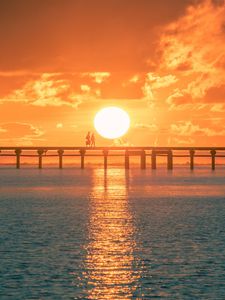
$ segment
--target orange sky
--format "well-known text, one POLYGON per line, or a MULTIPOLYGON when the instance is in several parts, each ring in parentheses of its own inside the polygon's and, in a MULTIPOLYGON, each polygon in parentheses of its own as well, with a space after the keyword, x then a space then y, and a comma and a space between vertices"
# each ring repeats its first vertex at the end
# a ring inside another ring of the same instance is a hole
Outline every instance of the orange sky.
MULTIPOLYGON (((131 127, 127 135, 122 138, 125 145, 190 146, 225 146, 225 4, 223 0, 160 0, 154 1, 142 0, 23 0, 0 0, 0 146, 15 145, 59 145, 78 146, 84 144, 84 136, 88 130, 93 131, 93 117, 99 109, 108 105, 117 105, 129 112, 131 119, 131 127)), ((114 143, 96 135, 97 145, 110 145, 114 143)))

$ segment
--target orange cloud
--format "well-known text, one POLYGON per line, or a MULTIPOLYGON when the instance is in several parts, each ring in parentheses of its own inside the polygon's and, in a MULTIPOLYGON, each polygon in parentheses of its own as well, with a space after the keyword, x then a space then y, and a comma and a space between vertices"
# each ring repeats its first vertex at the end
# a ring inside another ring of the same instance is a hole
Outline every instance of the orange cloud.
POLYGON ((96 82, 98 84, 100 84, 107 80, 107 78, 109 78, 111 74, 108 72, 89 72, 91 73, 86 72, 86 73, 81 74, 85 77, 86 76, 87 76, 93 79, 95 83, 96 82))
POLYGON ((3 133, 7 132, 7 130, 3 128, 0 127, 0 134, 3 133))
POLYGON ((146 80, 151 86, 153 90, 156 90, 162 88, 168 87, 177 82, 178 80, 175 75, 173 75, 159 76, 153 73, 147 73, 146 80))
POLYGON ((138 123, 134 125, 134 128, 137 129, 146 129, 152 132, 157 132, 159 128, 158 127, 156 124, 150 124, 138 123))
POLYGON ((142 90, 144 97, 145 100, 152 106, 154 105, 158 98, 158 93, 157 95, 158 90, 169 87, 177 82, 178 80, 175 75, 171 75, 171 74, 163 76, 160 76, 154 73, 147 73, 145 77, 145 82, 143 86, 142 85, 142 90))
POLYGON ((44 140, 43 137, 44 133, 45 133, 42 129, 31 124, 15 122, 16 123, 6 123, 0 124, 0 142, 4 144, 5 146, 6 142, 9 146, 10 144, 14 145, 32 145, 34 141, 40 141, 44 140))
POLYGON ((179 136, 210 136, 221 136, 225 135, 225 128, 218 130, 208 128, 204 128, 194 124, 190 121, 185 121, 187 122, 180 122, 176 124, 171 124, 170 129, 170 133, 179 136))
MULTIPOLYGON (((219 88, 224 86, 225 78, 224 65, 225 67, 225 43, 224 24, 225 6, 223 0, 217 3, 210 0, 206 0, 197 5, 190 6, 187 10, 186 14, 164 28, 160 41, 160 47, 162 55, 159 70, 162 72, 171 74, 171 71, 179 81, 174 91, 172 90, 169 95, 167 101, 174 108, 178 105, 182 105, 182 99, 186 105, 188 95, 195 102, 204 102, 208 91, 213 88, 219 88), (179 103, 177 103, 179 98, 179 103)), ((213 100, 218 102, 218 99, 213 100)))
POLYGON ((224 113, 225 111, 225 105, 221 104, 216 104, 212 106, 211 111, 214 112, 219 112, 222 113, 220 112, 224 113))
POLYGON ((194 139, 190 137, 188 138, 183 138, 183 137, 181 138, 173 137, 169 139, 168 142, 168 146, 171 145, 177 144, 178 145, 192 145, 196 142, 195 141, 194 139))
POLYGON ((63 123, 57 123, 56 126, 56 128, 60 129, 63 128, 63 123))
POLYGON ((129 79, 130 84, 131 83, 136 83, 140 80, 140 76, 137 74, 133 76, 129 79))
POLYGON ((92 92, 89 86, 84 84, 80 86, 81 93, 75 92, 72 87, 71 81, 67 79, 63 79, 59 78, 60 73, 43 73, 40 78, 33 80, 29 80, 22 88, 15 90, 10 94, 2 98, 0 102, 19 102, 36 106, 43 106, 41 107, 50 106, 63 106, 61 105, 70 106, 76 108, 83 102, 88 99, 89 100, 97 95, 98 95, 98 91, 92 92))

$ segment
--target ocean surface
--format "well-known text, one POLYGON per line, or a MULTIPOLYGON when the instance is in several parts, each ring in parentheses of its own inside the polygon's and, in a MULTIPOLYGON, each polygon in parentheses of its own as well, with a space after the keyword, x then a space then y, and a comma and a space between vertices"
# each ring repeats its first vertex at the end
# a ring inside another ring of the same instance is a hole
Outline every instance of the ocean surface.
POLYGON ((140 170, 136 168, 127 171, 122 168, 114 168, 106 170, 90 168, 83 170, 72 168, 60 170, 56 168, 47 168, 40 170, 33 168, 15 169, 4 167, 0 168, 0 299, 18 300, 23 299, 105 299, 109 300, 124 299, 209 299, 217 300, 225 299, 225 167, 212 171, 206 166, 197 168, 191 172, 187 166, 178 166, 172 171, 167 171, 163 166, 156 170, 140 170))

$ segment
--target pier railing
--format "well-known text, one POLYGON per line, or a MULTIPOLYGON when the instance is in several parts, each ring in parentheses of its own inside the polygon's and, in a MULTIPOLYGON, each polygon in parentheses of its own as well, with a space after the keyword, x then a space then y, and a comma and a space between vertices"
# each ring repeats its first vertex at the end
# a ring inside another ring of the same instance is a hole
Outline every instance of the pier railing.
POLYGON ((157 157, 166 157, 167 161, 167 168, 172 171, 174 163, 174 158, 180 157, 188 158, 190 167, 193 171, 197 157, 207 157, 211 158, 211 167, 214 171, 216 167, 216 158, 225 158, 225 147, 0 147, 0 157, 15 157, 15 165, 18 170, 21 166, 21 159, 24 157, 37 157, 37 164, 40 169, 43 167, 43 157, 57 157, 59 168, 63 168, 63 157, 80 157, 80 166, 83 170, 85 167, 85 159, 90 156, 101 157, 103 158, 103 165, 106 170, 108 167, 108 157, 117 157, 119 156, 124 158, 124 165, 125 169, 130 169, 130 157, 140 157, 140 165, 141 169, 146 169, 147 158, 150 157, 151 161, 151 169, 157 169, 157 157))

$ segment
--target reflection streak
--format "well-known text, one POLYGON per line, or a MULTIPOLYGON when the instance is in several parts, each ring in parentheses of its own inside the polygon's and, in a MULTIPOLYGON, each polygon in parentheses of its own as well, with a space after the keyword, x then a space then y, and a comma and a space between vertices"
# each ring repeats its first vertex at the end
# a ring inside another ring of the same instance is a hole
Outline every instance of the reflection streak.
POLYGON ((94 187, 90 199, 90 213, 89 236, 89 243, 87 250, 88 290, 88 299, 130 299, 135 291, 138 275, 134 267, 135 261, 133 252, 135 247, 134 232, 135 231, 132 216, 129 210, 128 203, 126 178, 124 170, 110 169, 104 174, 104 170, 94 170, 94 187))

